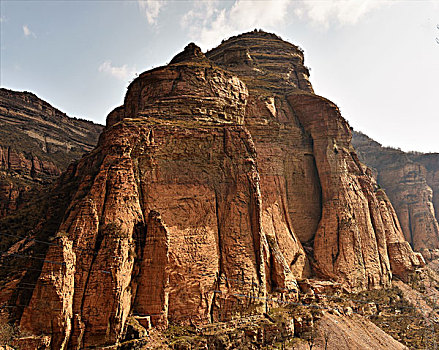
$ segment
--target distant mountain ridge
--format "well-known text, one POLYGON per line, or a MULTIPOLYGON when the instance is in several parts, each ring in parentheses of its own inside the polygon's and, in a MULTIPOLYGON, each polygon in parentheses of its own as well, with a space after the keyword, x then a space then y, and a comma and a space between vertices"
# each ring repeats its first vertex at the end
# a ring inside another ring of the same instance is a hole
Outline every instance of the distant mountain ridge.
POLYGON ((424 256, 428 258, 428 250, 439 248, 439 227, 438 223, 439 211, 439 153, 404 152, 398 149, 383 146, 362 133, 354 131, 352 142, 361 160, 375 170, 378 182, 386 191, 395 209, 405 236, 414 249, 418 251, 424 251, 424 256))
POLYGON ((74 160, 78 159, 86 152, 90 151, 96 144, 103 127, 90 121, 72 118, 30 92, 21 92, 0 88, 0 217, 12 212, 27 200, 27 194, 36 187, 52 182, 74 160))

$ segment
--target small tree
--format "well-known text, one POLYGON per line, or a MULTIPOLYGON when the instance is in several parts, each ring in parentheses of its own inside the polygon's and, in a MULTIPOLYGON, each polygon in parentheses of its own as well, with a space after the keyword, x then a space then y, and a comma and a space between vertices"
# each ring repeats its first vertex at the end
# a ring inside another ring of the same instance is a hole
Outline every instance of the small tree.
POLYGON ((328 345, 330 337, 331 332, 330 334, 329 330, 324 330, 322 334, 323 341, 324 345, 324 349, 326 350, 328 349, 328 345))
POLYGON ((312 330, 303 334, 303 337, 307 342, 309 349, 310 350, 312 350, 315 344, 316 340, 316 333, 314 329, 312 329, 312 330))
POLYGON ((13 326, 8 322, 8 318, 6 314, 2 314, 1 316, 0 314, 0 346, 5 345, 9 345, 13 339, 15 335, 15 331, 13 326))

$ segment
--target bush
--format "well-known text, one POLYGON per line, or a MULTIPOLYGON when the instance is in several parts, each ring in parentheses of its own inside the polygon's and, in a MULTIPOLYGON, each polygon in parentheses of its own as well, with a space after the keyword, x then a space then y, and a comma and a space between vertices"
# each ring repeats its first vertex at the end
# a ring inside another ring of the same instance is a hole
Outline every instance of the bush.
POLYGON ((2 314, 1 316, 0 314, 0 346, 3 345, 8 345, 11 343, 15 336, 15 330, 14 326, 9 323, 8 318, 6 314, 2 314))

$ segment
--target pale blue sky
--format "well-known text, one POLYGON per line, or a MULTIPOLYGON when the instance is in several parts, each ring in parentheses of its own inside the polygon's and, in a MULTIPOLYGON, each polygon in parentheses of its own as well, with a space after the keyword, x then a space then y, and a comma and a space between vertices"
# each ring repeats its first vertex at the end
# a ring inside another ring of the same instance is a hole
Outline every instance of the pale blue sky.
POLYGON ((165 64, 189 42, 194 41, 205 50, 218 45, 224 38, 257 28, 277 33, 283 38, 304 48, 306 64, 311 68, 311 81, 317 93, 334 101, 341 109, 343 115, 356 130, 361 130, 383 144, 410 150, 439 152, 439 44, 435 41, 439 36, 439 0, 386 1, 366 0, 271 1, 251 0, 217 1, 114 1, 17 1, 1 0, 1 69, 0 82, 2 87, 31 91, 71 116, 86 118, 104 124, 107 113, 122 103, 127 85, 134 76, 152 67, 165 64))

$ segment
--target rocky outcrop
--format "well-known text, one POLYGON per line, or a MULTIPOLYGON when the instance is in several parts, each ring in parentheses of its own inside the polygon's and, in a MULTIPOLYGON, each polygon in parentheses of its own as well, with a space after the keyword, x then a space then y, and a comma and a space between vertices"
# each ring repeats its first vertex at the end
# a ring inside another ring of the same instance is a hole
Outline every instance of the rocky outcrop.
POLYGON ((379 203, 379 212, 385 232, 388 254, 392 272, 403 280, 407 280, 407 271, 412 270, 414 266, 421 267, 425 265, 424 257, 419 253, 413 253, 410 244, 405 240, 403 232, 398 220, 397 215, 389 199, 384 191, 380 189, 376 191, 376 197, 379 203))
POLYGON ((367 164, 375 169, 378 183, 385 189, 396 211, 406 239, 416 251, 439 248, 439 227, 437 217, 439 202, 439 154, 406 153, 396 149, 385 147, 360 133, 354 133, 353 143, 361 159, 367 164))
POLYGON ((293 94, 288 97, 289 101, 305 130, 310 133, 313 140, 313 152, 322 190, 322 210, 321 219, 314 237, 314 256, 320 268, 330 276, 340 276, 351 285, 360 288, 375 288, 381 286, 388 286, 391 279, 391 272, 386 240, 385 231, 373 185, 370 177, 360 163, 350 145, 350 134, 348 124, 341 116, 337 107, 329 101, 314 95, 293 94))
MULTIPOLYGON (((319 273, 346 282, 353 288, 373 288, 389 285, 391 278, 390 261, 396 261, 402 254, 408 259, 404 269, 399 269, 397 273, 402 276, 414 269, 419 259, 408 246, 407 254, 393 250, 389 257, 385 225, 381 216, 392 216, 384 207, 380 212, 374 180, 361 164, 350 144, 351 134, 349 126, 333 103, 314 94, 308 79, 309 71, 304 65, 303 54, 299 48, 283 41, 274 35, 255 31, 229 39, 206 54, 211 60, 236 74, 246 82, 250 93, 245 120, 245 124, 251 134, 255 144, 261 176, 261 192, 277 192, 285 197, 284 211, 288 212, 289 228, 311 252, 311 256, 319 273), (278 84, 271 84, 272 79, 278 84)), ((267 216, 271 215, 270 198, 267 193, 262 205, 267 216)), ((392 237, 392 243, 404 242, 403 235, 392 237)))
POLYGON ((123 340, 129 317, 152 323, 154 327, 165 328, 170 323, 200 325, 265 311, 273 294, 294 303, 298 294, 298 279, 314 275, 338 281, 347 289, 356 290, 389 286, 393 273, 404 276, 422 263, 405 242, 390 203, 379 191, 368 169, 360 163, 350 144, 351 136, 349 126, 333 103, 312 93, 301 50, 271 34, 253 31, 230 39, 205 55, 192 43, 168 65, 145 72, 130 84, 123 104, 108 115, 106 127, 95 149, 70 167, 55 186, 44 216, 32 232, 37 239, 33 243, 25 239, 10 246, 3 260, 26 254, 36 260, 4 279, 20 281, 17 285, 34 286, 26 289, 8 287, 9 300, 17 309, 14 314, 23 331, 50 335, 52 349, 81 348, 112 345, 123 340), (36 248, 46 243, 45 250, 36 248))
MULTIPOLYGON (((165 327, 168 322, 201 323, 232 318, 234 314, 253 308, 257 312, 263 311, 263 299, 270 288, 296 289, 295 278, 291 270, 295 268, 294 257, 281 255, 287 248, 302 254, 302 260, 296 258, 297 264, 304 264, 304 255, 299 241, 284 227, 278 228, 283 240, 278 241, 271 231, 267 236, 262 228, 261 196, 255 149, 250 135, 242 125, 248 94, 246 87, 238 78, 218 68, 211 67, 206 58, 195 58, 142 74, 129 88, 123 110, 124 118, 107 127, 96 150, 69 170, 79 186, 58 230, 56 244, 48 248, 43 269, 29 303, 21 318, 21 328, 34 332, 38 330, 52 334, 52 346, 58 348, 112 344, 119 341, 128 315, 150 315, 154 326, 165 327), (255 301, 245 302, 235 295, 253 296, 255 301), (41 297, 51 302, 41 308, 41 297), (168 114, 169 107, 177 109, 180 105, 181 110, 168 114), (179 99, 179 103, 168 104, 173 99, 179 99)), ((279 224, 272 219, 271 226, 279 224)))
POLYGON ((298 89, 309 92, 313 92, 312 86, 309 80, 309 70, 304 64, 304 57, 303 50, 299 47, 283 40, 274 34, 255 30, 255 31, 241 35, 236 36, 223 41, 221 45, 205 54, 211 60, 239 76, 249 87, 249 89, 264 93, 268 91, 272 94, 282 94, 293 89, 298 89))
MULTIPOLYGON (((278 200, 281 211, 287 212, 284 221, 288 221, 289 230, 293 230, 302 243, 312 241, 321 213, 321 190, 313 153, 313 142, 308 133, 304 132, 303 127, 285 97, 286 92, 296 90, 313 91, 309 78, 309 72, 304 63, 303 51, 298 47, 282 40, 274 34, 256 31, 225 40, 219 47, 207 52, 207 57, 226 69, 235 73, 245 82, 250 92, 244 120, 246 128, 250 131, 257 150, 259 168, 261 175, 261 182, 267 182, 267 186, 262 186, 263 196, 265 190, 270 190, 275 197, 284 196, 278 200)), ((263 202, 267 207, 266 215, 270 215, 269 192, 263 202)))
POLYGON ((11 213, 28 201, 32 189, 51 182, 65 170, 70 162, 79 158, 84 152, 88 152, 95 146, 102 127, 88 121, 71 118, 31 93, 25 92, 18 92, 1 88, 0 93, 0 218, 11 213))

